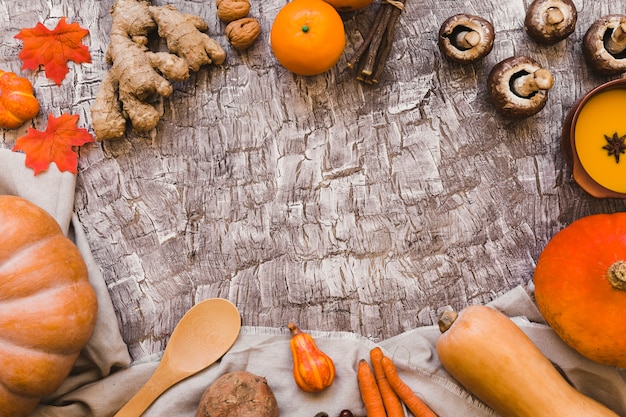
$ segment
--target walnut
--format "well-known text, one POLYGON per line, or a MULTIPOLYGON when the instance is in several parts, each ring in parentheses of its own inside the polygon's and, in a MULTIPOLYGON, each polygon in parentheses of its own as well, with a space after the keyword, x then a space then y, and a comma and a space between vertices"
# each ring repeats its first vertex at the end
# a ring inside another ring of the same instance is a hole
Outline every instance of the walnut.
POLYGON ((217 15, 220 20, 226 23, 228 23, 247 16, 249 12, 251 6, 250 5, 249 0, 216 0, 217 11, 217 15))
POLYGON ((240 51, 244 50, 251 46, 259 35, 261 31, 261 27, 259 21, 254 18, 241 18, 228 24, 225 29, 225 33, 234 48, 240 51))

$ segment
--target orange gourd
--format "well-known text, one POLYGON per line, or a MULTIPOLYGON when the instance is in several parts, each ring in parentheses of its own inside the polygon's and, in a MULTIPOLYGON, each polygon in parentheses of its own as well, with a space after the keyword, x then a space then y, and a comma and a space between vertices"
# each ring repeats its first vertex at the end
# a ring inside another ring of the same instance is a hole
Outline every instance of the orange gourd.
POLYGON ((334 7, 322 0, 293 0, 281 8, 275 18, 270 31, 270 43, 272 51, 279 63, 288 70, 296 74, 307 76, 320 74, 332 68, 339 60, 344 50, 346 41, 344 25, 340 15, 334 7))
POLYGON ((335 7, 338 11, 343 12, 350 12, 362 9, 371 4, 374 0, 323 0, 335 7))
POLYGON ((0 70, 0 127, 10 129, 14 129, 20 126, 25 122, 35 117, 39 111, 39 103, 33 94, 33 86, 26 78, 20 77, 13 73, 0 70))
POLYGON ((0 195, 0 417, 27 417, 42 398, 54 392, 68 376, 81 350, 88 342, 94 329, 97 312, 97 302, 95 292, 89 282, 87 268, 77 248, 64 234, 55 219, 42 209, 19 197, 0 195))
POLYGON ((540 254, 534 273, 535 295, 538 307, 547 322, 566 343, 582 355, 599 363, 626 368, 626 333, 622 322, 626 307, 626 213, 590 215, 575 221, 554 235, 540 254))
POLYGON ((329 387, 333 383, 335 376, 335 368, 333 360, 326 354, 318 348, 312 336, 302 331, 293 323, 289 323, 288 327, 291 333, 290 347, 294 362, 293 369, 294 380, 300 389, 307 392, 319 392, 329 387))

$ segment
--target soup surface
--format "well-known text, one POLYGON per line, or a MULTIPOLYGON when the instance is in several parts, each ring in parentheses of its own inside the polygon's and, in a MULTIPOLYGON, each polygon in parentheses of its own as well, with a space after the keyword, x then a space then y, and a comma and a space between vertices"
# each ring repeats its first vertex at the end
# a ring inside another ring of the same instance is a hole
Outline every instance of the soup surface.
POLYGON ((619 193, 626 193, 626 89, 614 88, 599 93, 587 101, 581 110, 575 123, 575 147, 581 163, 586 172, 598 183, 606 188, 619 193))

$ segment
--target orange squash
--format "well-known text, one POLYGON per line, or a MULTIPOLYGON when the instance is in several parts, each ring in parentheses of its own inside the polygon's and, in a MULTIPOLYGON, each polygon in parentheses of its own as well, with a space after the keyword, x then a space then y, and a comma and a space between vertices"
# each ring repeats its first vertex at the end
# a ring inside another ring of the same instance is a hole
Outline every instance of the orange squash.
POLYGON ((436 342, 436 349, 439 360, 447 371, 468 390, 503 417, 618 417, 618 415, 602 404, 578 391, 567 382, 533 342, 513 321, 496 309, 486 306, 475 305, 466 307, 458 313, 450 311, 444 312, 438 322, 442 334, 436 342))
POLYGON ((293 370, 294 379, 299 388, 307 392, 319 392, 329 387, 333 383, 335 376, 335 368, 334 363, 330 357, 318 348, 312 336, 302 331, 293 323, 289 323, 288 327, 292 335, 290 342, 290 347, 292 354, 294 363, 293 370))
POLYGON ((20 126, 27 121, 35 117, 39 111, 39 103, 33 94, 33 86, 26 78, 20 77, 13 73, 0 70, 0 127, 10 129, 14 129, 20 126))
POLYGON ((599 363, 626 368, 626 333, 622 322, 626 307, 626 213, 590 215, 575 221, 554 235, 540 254, 534 273, 535 295, 538 307, 547 322, 564 341, 582 355, 599 363))
POLYGON ((57 222, 47 212, 24 199, 13 196, 0 195, 0 417, 27 417, 43 397, 55 391, 67 377, 81 350, 88 342, 94 329, 97 312, 97 302, 95 292, 89 282, 87 268, 78 249, 63 233, 57 222))

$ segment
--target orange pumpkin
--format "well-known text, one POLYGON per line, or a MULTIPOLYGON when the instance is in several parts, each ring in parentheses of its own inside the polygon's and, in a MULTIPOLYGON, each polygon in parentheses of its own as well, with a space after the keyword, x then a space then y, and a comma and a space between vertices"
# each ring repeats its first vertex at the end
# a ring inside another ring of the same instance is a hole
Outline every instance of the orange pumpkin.
POLYGON ((546 321, 563 340, 580 354, 598 363, 626 368, 626 333, 622 322, 626 307, 626 213, 590 215, 575 221, 554 235, 540 255, 534 274, 535 294, 537 304, 546 321))
POLYGON ((372 0, 323 0, 330 4, 334 7, 340 12, 350 12, 354 11, 359 10, 368 6, 374 1, 372 0))
POLYGON ((0 127, 10 129, 17 128, 27 121, 35 117, 39 111, 39 103, 33 94, 33 86, 27 79, 18 76, 14 73, 0 70, 0 127))
POLYGON ((76 246, 65 236, 55 219, 42 209, 19 197, 0 195, 0 417, 27 417, 43 397, 55 391, 67 377, 81 350, 88 342, 94 329, 97 312, 97 302, 95 292, 89 282, 87 268, 76 246))

